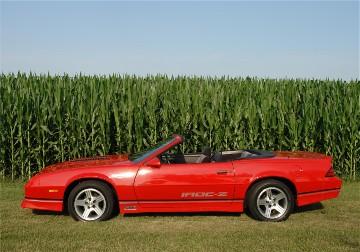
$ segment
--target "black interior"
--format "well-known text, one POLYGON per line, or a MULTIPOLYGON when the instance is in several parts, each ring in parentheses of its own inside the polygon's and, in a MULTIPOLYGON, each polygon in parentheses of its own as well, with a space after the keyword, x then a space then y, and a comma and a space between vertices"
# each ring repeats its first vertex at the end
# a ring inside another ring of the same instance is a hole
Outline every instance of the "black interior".
POLYGON ((204 147, 202 153, 196 153, 180 154, 182 153, 173 154, 165 153, 162 155, 160 157, 162 163, 175 164, 184 164, 199 163, 222 162, 228 162, 236 160, 248 159, 261 158, 270 158, 275 156, 275 154, 271 152, 267 151, 259 150, 242 150, 224 151, 211 153, 211 149, 208 147, 204 147))

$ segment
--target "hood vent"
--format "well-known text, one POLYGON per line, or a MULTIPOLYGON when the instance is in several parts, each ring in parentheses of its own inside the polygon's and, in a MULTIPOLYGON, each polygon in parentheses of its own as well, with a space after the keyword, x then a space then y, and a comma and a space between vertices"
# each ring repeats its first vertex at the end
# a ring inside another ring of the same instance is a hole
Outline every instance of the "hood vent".
POLYGON ((111 158, 105 157, 91 157, 87 158, 82 158, 69 161, 72 162, 81 162, 88 161, 103 160, 108 160, 111 158))

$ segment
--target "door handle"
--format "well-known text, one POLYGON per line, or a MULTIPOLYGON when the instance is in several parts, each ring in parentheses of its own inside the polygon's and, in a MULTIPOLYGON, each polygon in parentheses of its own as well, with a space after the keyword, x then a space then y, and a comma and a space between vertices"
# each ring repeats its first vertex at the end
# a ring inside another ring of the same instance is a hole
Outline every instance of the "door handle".
POLYGON ((217 174, 227 174, 228 172, 228 170, 219 170, 218 169, 217 174))

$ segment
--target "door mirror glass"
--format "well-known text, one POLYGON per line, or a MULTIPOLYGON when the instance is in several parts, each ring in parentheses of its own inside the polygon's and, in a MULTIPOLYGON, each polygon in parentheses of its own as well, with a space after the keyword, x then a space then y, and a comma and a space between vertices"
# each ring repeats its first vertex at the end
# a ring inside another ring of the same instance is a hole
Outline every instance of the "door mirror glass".
POLYGON ((149 166, 155 168, 160 168, 161 164, 159 158, 155 158, 153 159, 148 162, 147 161, 147 166, 149 166))

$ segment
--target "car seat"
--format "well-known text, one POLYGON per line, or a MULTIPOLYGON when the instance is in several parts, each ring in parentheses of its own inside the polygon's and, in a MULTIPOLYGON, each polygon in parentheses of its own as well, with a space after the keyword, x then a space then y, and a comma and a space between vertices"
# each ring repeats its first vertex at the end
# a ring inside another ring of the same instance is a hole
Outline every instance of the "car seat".
POLYGON ((211 148, 206 146, 203 149, 202 153, 198 159, 197 159, 196 163, 209 163, 211 160, 211 148))

